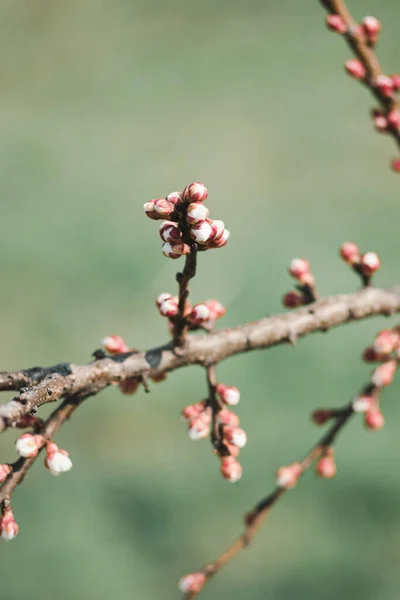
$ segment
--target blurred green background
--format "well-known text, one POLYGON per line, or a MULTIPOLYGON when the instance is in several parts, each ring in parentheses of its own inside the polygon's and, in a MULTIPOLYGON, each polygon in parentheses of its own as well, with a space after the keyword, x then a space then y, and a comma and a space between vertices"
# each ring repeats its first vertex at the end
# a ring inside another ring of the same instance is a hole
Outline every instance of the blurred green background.
MULTIPOLYGON (((144 350, 167 340, 165 322, 155 313, 154 298, 162 291, 174 292, 177 264, 162 257, 156 224, 143 216, 143 203, 200 179, 207 184, 212 217, 224 219, 232 233, 228 248, 201 256, 199 274, 192 287, 195 302, 214 296, 229 307, 221 326, 229 326, 282 310, 279 299, 292 286, 285 267, 297 255, 309 257, 322 294, 353 291, 359 283, 337 256, 337 246, 347 238, 381 254, 383 266, 375 281, 382 286, 399 283, 399 181, 387 165, 396 152, 392 141, 374 132, 367 112, 373 104, 367 92, 343 74, 343 62, 351 55, 340 37, 326 31, 320 3, 294 0, 213 2, 137 0, 2 0, 0 4, 0 280, 0 369, 11 369, 68 360, 86 362, 105 334, 122 334, 131 345, 144 350)), ((179 415, 182 406, 205 396, 204 373, 196 367, 171 374, 165 384, 153 386, 151 395, 122 396, 114 388, 87 402, 57 436, 57 443, 69 450, 75 465, 71 473, 54 480, 38 463, 12 499, 21 534, 11 545, 1 544, 1 600, 177 599, 177 578, 214 558, 240 532, 242 515, 273 486, 273 470, 302 456, 319 434, 307 416, 314 407, 344 404, 368 378, 369 369, 358 357, 379 327, 396 320, 377 319, 302 340, 295 349, 285 347, 234 358, 219 367, 220 381, 240 387, 243 397, 238 412, 251 441, 242 454, 244 476, 236 486, 222 481, 208 442, 190 443, 179 415)), ((385 430, 366 433, 358 419, 344 432, 337 449, 338 475, 334 481, 318 481, 312 474, 278 505, 252 547, 227 567, 207 588, 203 599, 264 600, 398 599, 400 544, 398 405, 399 382, 384 393, 385 430)), ((353 0, 348 3, 356 18, 375 13, 384 24, 379 53, 387 73, 400 70, 399 0, 353 0)), ((1 438, 1 461, 14 460, 13 432, 1 438)))

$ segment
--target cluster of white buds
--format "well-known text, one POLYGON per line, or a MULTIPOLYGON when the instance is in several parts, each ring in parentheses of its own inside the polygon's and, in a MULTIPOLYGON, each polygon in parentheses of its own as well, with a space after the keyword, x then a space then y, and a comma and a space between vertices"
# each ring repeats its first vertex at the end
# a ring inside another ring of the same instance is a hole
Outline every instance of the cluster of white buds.
MULTIPOLYGON (((216 388, 216 392, 218 399, 221 403, 221 407, 216 416, 217 426, 222 432, 222 437, 218 444, 218 448, 214 445, 214 453, 220 458, 220 471, 223 478, 231 482, 236 482, 242 477, 242 467, 237 459, 241 449, 247 444, 247 436, 244 430, 239 427, 239 417, 226 406, 236 406, 240 399, 240 393, 237 387, 221 384, 217 384, 216 388)), ((212 416, 212 409, 209 400, 204 400, 187 406, 182 411, 182 416, 188 423, 188 434, 190 439, 195 440, 203 439, 209 435, 211 430, 212 416)))
POLYGON ((340 247, 339 252, 342 259, 362 278, 364 285, 368 285, 370 283, 372 276, 380 269, 380 257, 374 252, 361 253, 357 245, 352 242, 345 242, 340 247))
POLYGON ((289 273, 293 278, 297 280, 298 284, 295 289, 285 294, 282 300, 284 306, 291 308, 296 308, 303 305, 309 304, 317 299, 317 292, 314 277, 311 272, 309 262, 304 258, 294 258, 291 262, 288 268, 289 273))
POLYGON ((208 190, 200 181, 189 184, 182 192, 173 192, 164 198, 158 198, 144 203, 145 214, 150 218, 156 220, 163 220, 159 232, 163 243, 162 250, 164 255, 172 259, 176 259, 191 252, 193 244, 197 244, 197 249, 205 250, 225 246, 230 234, 222 221, 209 219, 209 209, 202 203, 208 198, 208 190))
MULTIPOLYGON (((183 316, 186 318, 189 325, 189 329, 193 329, 204 328, 209 329, 213 327, 216 320, 220 318, 226 314, 226 309, 217 299, 211 299, 197 304, 192 307, 188 300, 186 302, 183 316)), ((178 297, 167 293, 161 293, 156 300, 156 305, 161 315, 168 318, 172 323, 179 312, 178 297)))

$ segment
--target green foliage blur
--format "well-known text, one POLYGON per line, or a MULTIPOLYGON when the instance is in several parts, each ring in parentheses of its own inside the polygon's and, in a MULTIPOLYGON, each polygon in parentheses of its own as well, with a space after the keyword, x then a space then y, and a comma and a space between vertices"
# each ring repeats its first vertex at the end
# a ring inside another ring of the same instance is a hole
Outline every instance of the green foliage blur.
MULTIPOLYGON (((192 290, 195 302, 215 296, 229 308, 221 326, 229 326, 281 311, 281 296, 293 286, 285 268, 292 257, 308 257, 323 295, 355 290, 359 282, 337 256, 338 245, 348 239, 380 254, 383 266, 375 281, 383 286, 399 283, 399 179, 387 167, 396 152, 392 139, 375 134, 367 111, 374 105, 366 90, 344 74, 343 64, 350 54, 341 37, 326 31, 320 3, 295 0, 202 1, 184 0, 3 0, 0 5, 0 281, 0 370, 65 361, 87 362, 104 335, 119 334, 143 350, 167 341, 166 323, 155 311, 154 298, 162 291, 174 292, 177 264, 161 255, 157 224, 143 217, 143 203, 200 179, 208 185, 211 216, 224 219, 232 234, 228 247, 202 255, 192 290)), ((177 600, 177 578, 213 559, 241 530, 242 515, 272 487, 274 469, 302 457, 320 433, 308 420, 312 408, 338 406, 353 396, 368 377, 370 368, 360 362, 360 353, 380 327, 396 320, 377 319, 302 340, 295 349, 286 347, 236 357, 219 366, 219 380, 241 388, 240 419, 250 438, 242 456, 245 476, 234 486, 222 480, 207 441, 190 443, 178 413, 184 405, 205 397, 204 372, 195 367, 170 374, 166 383, 152 386, 151 395, 121 396, 114 387, 87 402, 57 436, 57 443, 71 452, 73 471, 55 480, 37 463, 12 499, 21 534, 10 544, 1 543, 1 600, 110 600, 177 600)), ((319 481, 311 474, 277 506, 251 549, 232 562, 207 588, 203 599, 256 600, 393 600, 399 597, 400 522, 398 461, 400 411, 398 382, 384 394, 385 429, 378 433, 365 432, 359 419, 347 427, 337 448, 338 475, 334 481, 319 481)), ((375 13, 384 23, 379 55, 387 72, 400 70, 399 0, 348 0, 356 18, 375 13)), ((1 438, 1 461, 14 460, 14 431, 1 438)))

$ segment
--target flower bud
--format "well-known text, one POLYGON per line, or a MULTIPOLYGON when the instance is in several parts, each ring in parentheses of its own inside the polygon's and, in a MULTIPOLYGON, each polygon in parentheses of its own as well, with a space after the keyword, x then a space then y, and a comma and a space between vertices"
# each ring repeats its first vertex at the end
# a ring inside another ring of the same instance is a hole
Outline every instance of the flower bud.
POLYGON ((204 184, 200 182, 194 182, 185 188, 183 192, 183 197, 184 201, 189 202, 201 202, 207 199, 208 195, 208 191, 204 184))
POLYGON ((352 408, 354 412, 359 413, 364 413, 368 411, 376 405, 376 400, 373 396, 365 395, 359 395, 354 398, 352 404, 352 408))
POLYGON ((202 415, 194 418, 189 421, 188 434, 190 439, 194 441, 201 440, 208 436, 210 432, 210 426, 206 419, 201 418, 202 415))
POLYGON ((181 232, 176 222, 170 221, 163 221, 160 225, 159 231, 161 239, 165 242, 169 242, 174 243, 179 242, 181 236, 181 232))
POLYGON ((375 84, 377 88, 381 93, 383 96, 388 97, 392 96, 394 89, 394 84, 392 78, 382 74, 379 74, 375 80, 375 84))
POLYGON ((116 335, 111 335, 113 336, 108 336, 102 339, 101 342, 102 346, 106 352, 112 355, 117 355, 123 353, 129 352, 129 348, 126 343, 124 339, 120 336, 116 335))
POLYGON ((0 464, 0 483, 3 483, 11 472, 13 470, 11 466, 7 464, 0 464))
POLYGON ((127 378, 119 383, 119 388, 122 393, 126 395, 133 395, 137 391, 139 386, 139 382, 137 379, 133 378, 127 378))
POLYGON ((197 243, 201 244, 205 244, 211 238, 212 230, 210 224, 205 220, 195 223, 190 229, 190 235, 197 243))
POLYGON ((368 252, 363 254, 361 258, 361 263, 360 263, 362 270, 365 275, 370 276, 376 272, 380 267, 380 260, 378 255, 374 252, 368 252))
POLYGON ((211 312, 207 305, 204 303, 201 303, 194 305, 188 317, 192 324, 199 325, 204 324, 210 320, 211 312))
POLYGON ((341 258, 347 263, 351 265, 359 263, 360 259, 360 252, 358 247, 355 243, 351 242, 346 242, 341 245, 339 250, 341 258))
MULTIPOLYGON (((229 443, 224 437, 223 442, 229 454, 229 456, 233 456, 235 458, 239 457, 240 452, 240 448, 236 445, 229 443)), ((218 455, 218 451, 214 449, 214 454, 218 455)))
POLYGON ((5 540, 5 541, 9 541, 15 538, 18 533, 19 529, 18 525, 16 522, 11 508, 8 508, 3 511, 3 515, 0 519, 0 532, 1 538, 5 540))
POLYGON ((178 191, 174 192, 173 192, 167 195, 166 199, 169 203, 170 202, 175 205, 183 201, 183 194, 180 192, 176 192, 178 191))
POLYGON ((45 465, 48 469, 52 475, 57 476, 61 473, 69 471, 72 467, 72 461, 70 460, 68 452, 65 450, 60 450, 57 445, 53 442, 49 442, 46 446, 46 452, 45 465))
POLYGON ((288 489, 293 488, 296 484, 302 472, 302 465, 298 462, 293 463, 293 464, 279 468, 276 472, 276 485, 283 488, 288 489))
POLYGON ((154 220, 157 220, 161 218, 159 214, 155 211, 154 210, 154 200, 147 201, 149 202, 144 203, 144 208, 146 215, 150 218, 154 220))
POLYGON ((229 426, 234 427, 238 426, 240 421, 238 416, 233 412, 226 408, 224 408, 219 412, 218 416, 220 423, 226 426, 229 426))
POLYGON ((400 125, 400 111, 396 109, 397 110, 392 110, 387 116, 387 121, 389 125, 395 129, 398 129, 400 125))
POLYGON ((29 433, 25 433, 17 439, 16 444, 16 449, 20 456, 27 458, 34 457, 37 455, 39 450, 44 443, 44 437, 41 435, 34 435, 29 433))
POLYGON ((399 333, 390 329, 385 330, 381 330, 377 335, 375 339, 373 344, 373 348, 377 354, 389 354, 395 350, 399 346, 400 342, 400 337, 399 333))
POLYGON ((384 115, 380 114, 374 117, 374 125, 377 132, 382 133, 386 133, 388 128, 388 120, 384 115))
POLYGON ((300 292, 296 290, 292 290, 284 295, 282 299, 282 302, 285 307, 290 308, 296 308, 303 305, 304 303, 304 297, 300 292))
POLYGON ((223 317, 226 313, 226 309, 219 301, 214 299, 209 299, 211 300, 208 300, 204 303, 208 308, 210 312, 210 320, 214 321, 219 318, 223 317))
POLYGON ((207 219, 209 215, 209 209, 205 205, 200 202, 194 202, 188 205, 187 212, 187 222, 192 225, 199 222, 207 219))
POLYGON ((196 403, 188 405, 183 408, 181 412, 181 415, 183 419, 188 421, 198 417, 205 409, 206 405, 205 401, 201 401, 196 403))
POLYGON ((399 91, 400 89, 400 75, 398 74, 392 74, 391 77, 393 83, 393 87, 395 91, 399 91))
POLYGON ((235 457, 231 456, 225 456, 227 457, 222 457, 220 471, 223 478, 233 483, 239 481, 242 475, 242 468, 241 464, 237 461, 235 457))
POLYGON ((161 315, 166 317, 171 318, 177 315, 179 311, 178 300, 176 297, 170 297, 172 298, 166 300, 160 305, 159 310, 159 311, 161 315))
POLYGON ((391 166, 392 170, 396 172, 400 172, 400 158, 396 158, 391 160, 391 166))
POLYGON ((373 430, 378 430, 384 427, 385 419, 379 408, 380 407, 373 407, 365 413, 364 418, 364 424, 366 428, 373 430))
POLYGON ((288 270, 290 275, 296 279, 301 283, 307 283, 310 273, 310 267, 309 263, 306 259, 302 258, 296 258, 291 261, 288 270))
POLYGON ((178 587, 180 591, 186 594, 195 594, 199 593, 202 589, 206 581, 206 576, 201 572, 196 572, 183 576, 179 581, 178 587))
POLYGON ((164 198, 161 198, 154 200, 153 207, 152 211, 156 213, 161 216, 158 218, 165 218, 169 216, 174 212, 175 208, 174 203, 170 202, 164 198))
MULTIPOLYGON (((157 297, 156 302, 156 304, 159 309, 161 305, 162 305, 164 301, 172 299, 174 297, 169 293, 162 293, 157 297)), ((177 297, 176 300, 177 302, 177 297)))
POLYGON ((219 239, 222 235, 225 229, 225 225, 223 221, 221 220, 214 220, 208 219, 208 221, 211 226, 212 231, 211 240, 215 240, 219 239))
POLYGON ((319 477, 324 478, 333 478, 336 474, 337 469, 336 466, 333 455, 333 449, 329 448, 326 452, 318 461, 316 465, 316 473, 319 477))
POLYGON ((348 73, 348 74, 357 79, 364 79, 364 78, 366 74, 366 70, 364 66, 360 60, 356 59, 349 59, 345 64, 345 68, 348 73))
POLYGON ((376 18, 372 16, 366 16, 362 21, 362 25, 365 35, 367 39, 370 43, 376 43, 378 39, 382 26, 380 21, 376 18))
POLYGON ((317 425, 322 425, 324 424, 336 416, 336 411, 323 409, 318 409, 312 412, 311 418, 312 422, 317 425))
POLYGON ((347 27, 345 22, 341 16, 337 14, 331 14, 326 17, 326 24, 329 29, 336 32, 340 34, 344 34, 347 30, 347 27))
POLYGON ((181 242, 175 243, 165 242, 162 247, 162 251, 165 256, 174 259, 180 258, 183 255, 190 253, 190 248, 188 245, 181 242))
POLYGON ((223 432, 224 436, 229 443, 234 445, 241 449, 245 447, 247 443, 247 435, 245 431, 239 427, 225 427, 223 432))
POLYGON ((230 236, 230 231, 226 229, 224 229, 221 235, 220 235, 215 238, 210 239, 209 243, 207 244, 207 248, 219 248, 225 246, 230 236))
POLYGON ((392 383, 397 367, 397 360, 388 360, 387 362, 383 363, 377 367, 373 373, 371 380, 374 385, 379 388, 388 386, 392 383))
POLYGON ((234 386, 229 386, 222 384, 217 384, 216 391, 218 395, 222 402, 228 405, 235 406, 239 403, 240 399, 240 392, 238 388, 234 386))

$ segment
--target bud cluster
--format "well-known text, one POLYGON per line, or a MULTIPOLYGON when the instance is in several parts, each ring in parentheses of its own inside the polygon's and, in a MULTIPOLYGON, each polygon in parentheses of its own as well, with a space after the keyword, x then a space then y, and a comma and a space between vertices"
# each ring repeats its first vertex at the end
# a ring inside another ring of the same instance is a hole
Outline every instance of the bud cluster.
MULTIPOLYGON (((237 387, 217 383, 215 390, 219 406, 218 413, 214 415, 216 428, 220 433, 220 439, 214 445, 214 453, 220 458, 220 472, 223 478, 231 482, 236 482, 241 478, 242 468, 237 459, 241 449, 247 444, 247 436, 244 430, 239 427, 239 417, 227 407, 237 405, 240 399, 240 393, 237 387)), ((184 420, 188 421, 188 435, 191 440, 200 440, 210 435, 213 421, 213 410, 209 399, 185 406, 181 414, 184 420)))
POLYGON ((345 242, 340 246, 339 251, 341 257, 362 279, 363 283, 365 286, 369 285, 371 279, 375 272, 379 270, 381 264, 379 256, 374 252, 367 252, 362 254, 356 244, 352 242, 345 242))
MULTIPOLYGON (((211 299, 204 302, 196 304, 192 307, 188 300, 186 301, 184 313, 183 315, 186 319, 190 329, 204 328, 210 330, 214 325, 216 320, 222 317, 226 314, 226 309, 217 299, 211 299)), ((161 293, 156 300, 156 305, 161 315, 168 318, 172 325, 179 312, 179 301, 177 296, 173 296, 168 293, 161 293)))
POLYGON ((208 198, 208 190, 200 181, 189 184, 182 192, 174 192, 165 197, 148 201, 144 205, 145 212, 148 217, 155 220, 163 220, 159 232, 163 243, 162 250, 164 255, 172 259, 176 259, 191 252, 194 247, 198 250, 204 250, 223 247, 227 243, 230 233, 225 227, 224 223, 219 220, 213 220, 209 218, 209 209, 202 203, 208 198))
POLYGON ((309 262, 303 258, 294 258, 291 262, 288 268, 289 274, 298 281, 298 285, 296 285, 296 289, 285 294, 282 300, 284 306, 291 308, 296 308, 303 305, 309 304, 316 300, 318 295, 315 284, 315 280, 311 272, 309 262))

